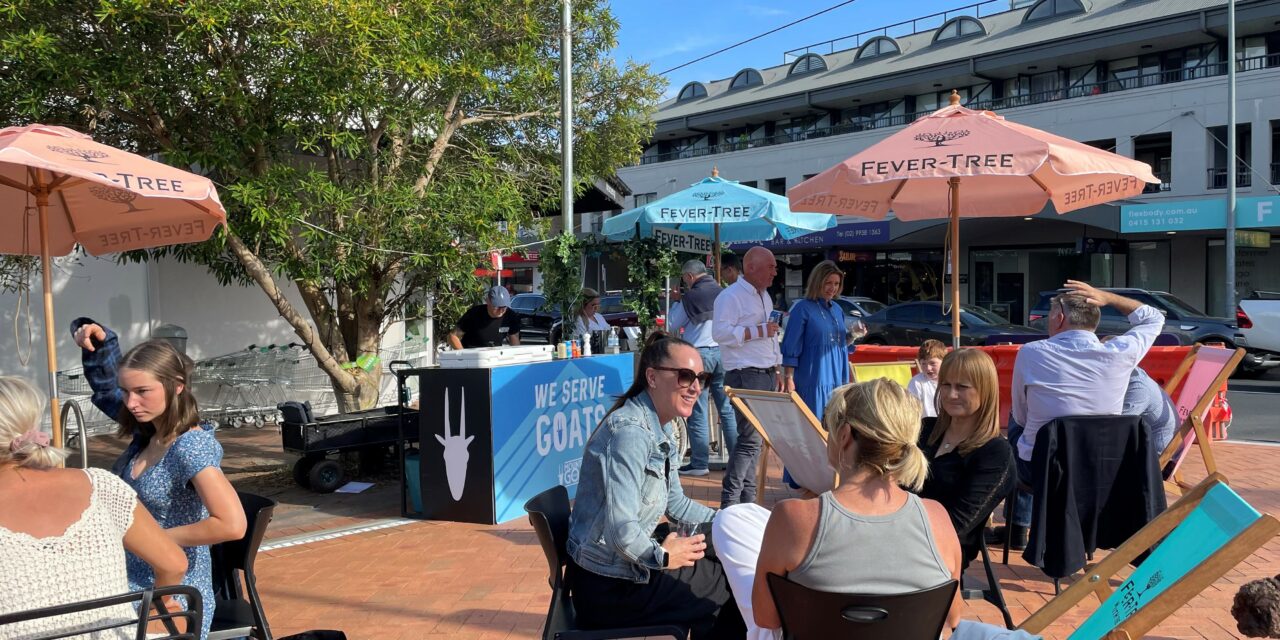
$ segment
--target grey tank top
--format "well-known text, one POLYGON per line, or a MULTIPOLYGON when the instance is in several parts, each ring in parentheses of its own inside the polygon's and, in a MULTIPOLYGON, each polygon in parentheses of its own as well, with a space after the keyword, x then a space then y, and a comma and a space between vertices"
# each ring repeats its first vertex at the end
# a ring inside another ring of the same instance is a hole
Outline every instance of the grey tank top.
POLYGON ((920 498, 908 492, 906 503, 896 512, 884 515, 864 515, 851 512, 837 501, 829 491, 820 495, 820 512, 816 537, 804 560, 787 577, 797 583, 813 589, 839 593, 884 594, 904 593, 935 587, 951 579, 951 574, 936 547, 928 517, 920 498))

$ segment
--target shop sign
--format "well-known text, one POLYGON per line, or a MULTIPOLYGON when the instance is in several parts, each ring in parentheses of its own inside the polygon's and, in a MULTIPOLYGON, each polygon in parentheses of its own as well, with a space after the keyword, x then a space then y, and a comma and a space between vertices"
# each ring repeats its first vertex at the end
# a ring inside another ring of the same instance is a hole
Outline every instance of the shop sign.
MULTIPOLYGON (((1226 198, 1181 201, 1167 201, 1121 206, 1121 233, 1134 233, 1222 229, 1226 227, 1226 198)), ((1244 197, 1237 200, 1236 226, 1240 228, 1255 228, 1280 226, 1280 196, 1244 197)))
POLYGON ((1128 254, 1128 241, 1121 239, 1100 238, 1087 237, 1077 239, 1076 251, 1080 254, 1128 254))
POLYGON ((652 230, 652 235, 660 244, 668 246, 679 252, 691 253, 704 255, 712 253, 713 248, 713 242, 708 236, 684 231, 680 231, 654 226, 652 230))
POLYGON ((1257 248, 1268 249, 1271 245, 1271 233, 1265 231, 1243 230, 1236 230, 1236 246, 1246 248, 1257 248))
POLYGON ((869 244, 884 244, 890 241, 890 221, 876 221, 863 223, 841 224, 819 232, 812 233, 788 240, 778 238, 766 241, 734 243, 729 247, 735 250, 744 250, 754 246, 762 246, 769 249, 814 248, 830 246, 869 244))

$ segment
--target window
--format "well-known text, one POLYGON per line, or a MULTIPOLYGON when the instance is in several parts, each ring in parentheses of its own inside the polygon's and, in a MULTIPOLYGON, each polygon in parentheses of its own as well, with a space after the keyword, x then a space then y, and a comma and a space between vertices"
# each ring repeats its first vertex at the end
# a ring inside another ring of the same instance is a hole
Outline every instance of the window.
POLYGON ((759 72, 753 69, 744 69, 735 75, 730 85, 730 90, 734 90, 751 86, 763 84, 762 77, 759 72))
POLYGON ((656 196, 656 192, 652 192, 648 193, 634 194, 634 206, 637 207, 643 206, 657 199, 656 196))
POLYGON ((707 96, 707 92, 705 86, 698 82, 692 82, 684 86, 680 92, 677 101, 684 101, 707 96))
POLYGON ((786 178, 775 178, 766 180, 766 190, 771 193, 784 196, 786 195, 786 178))
POLYGON ((1028 10, 1023 20, 1024 23, 1048 19, 1056 17, 1080 13, 1084 13, 1085 9, 1079 0, 1040 0, 1028 10))
POLYGON ((935 43, 947 40, 959 39, 986 34, 985 28, 979 20, 968 16, 961 16, 944 23, 938 30, 934 38, 935 43))
POLYGON ((827 68, 825 61, 822 57, 816 54, 805 54, 794 63, 789 71, 788 75, 798 75, 826 70, 827 68))
POLYGON ((757 181, 752 180, 750 181, 741 181, 740 184, 747 187, 756 188, 757 186, 757 181))
POLYGON ((896 41, 891 38, 884 36, 879 36, 871 39, 860 48, 855 57, 856 60, 870 59, 876 57, 896 54, 900 53, 900 49, 896 41))
POLYGON ((924 315, 925 306, 918 304, 908 304, 889 308, 885 312, 885 317, 887 321, 894 322, 925 322, 924 315))

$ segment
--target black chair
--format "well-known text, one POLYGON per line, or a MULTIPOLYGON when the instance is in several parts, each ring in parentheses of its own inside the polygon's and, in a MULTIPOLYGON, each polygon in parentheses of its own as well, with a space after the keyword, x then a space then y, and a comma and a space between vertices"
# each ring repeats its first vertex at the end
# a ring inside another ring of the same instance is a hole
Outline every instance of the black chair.
POLYGON ((1039 567, 1054 580, 1055 594, 1060 592, 1060 578, 1074 574, 1087 564, 1096 548, 1116 548, 1166 508, 1166 500, 1156 452, 1151 441, 1148 427, 1137 415, 1060 416, 1037 431, 1031 464, 1035 477, 1031 487, 1019 482, 1019 489, 1033 492, 1033 516, 1024 558, 1031 564, 1039 567), (1070 503, 1079 511, 1068 512, 1070 503))
POLYGON ((565 582, 564 569, 568 559, 566 548, 571 508, 566 487, 556 486, 534 496, 524 506, 549 564, 549 583, 553 592, 542 636, 543 640, 602 640, 620 638, 637 638, 651 636, 676 638, 682 640, 688 636, 688 630, 674 625, 659 625, 639 627, 587 630, 578 627, 569 587, 565 582))
POLYGON ((198 640, 202 616, 202 605, 200 593, 193 587, 179 585, 135 592, 78 602, 0 615, 0 638, 15 637, 16 633, 6 629, 7 625, 104 608, 103 615, 110 619, 88 627, 75 627, 70 631, 57 631, 42 635, 21 635, 28 640, 51 640, 74 637, 85 637, 96 632, 103 632, 115 629, 128 629, 140 640, 148 637, 148 623, 159 622, 167 630, 167 634, 149 636, 158 640, 198 640), (184 611, 167 612, 161 603, 160 597, 178 595, 187 598, 188 609, 184 611), (114 609, 124 605, 137 612, 130 618, 120 622, 114 609), (185 620, 183 628, 189 631, 179 632, 176 620, 185 620))
POLYGON ((826 640, 830 639, 853 640, 890 638, 897 640, 935 640, 940 637, 956 593, 957 585, 955 579, 933 588, 908 593, 888 595, 845 594, 813 590, 793 582, 784 577, 770 573, 767 580, 781 619, 784 638, 788 640, 826 640))
MULTIPOLYGON (((997 578, 994 573, 988 549, 985 540, 985 536, 979 536, 980 554, 987 582, 983 588, 967 588, 962 585, 961 590, 961 597, 966 600, 973 600, 980 599, 986 601, 999 609, 1006 627, 1011 630, 1015 627, 997 578)), ((963 584, 966 577, 962 575, 963 584)))
POLYGON ((252 637, 261 640, 273 640, 256 586, 255 561, 277 502, 269 498, 237 491, 246 516, 247 523, 245 535, 241 539, 211 545, 211 554, 215 600, 214 615, 208 640, 222 640, 232 638, 252 637))

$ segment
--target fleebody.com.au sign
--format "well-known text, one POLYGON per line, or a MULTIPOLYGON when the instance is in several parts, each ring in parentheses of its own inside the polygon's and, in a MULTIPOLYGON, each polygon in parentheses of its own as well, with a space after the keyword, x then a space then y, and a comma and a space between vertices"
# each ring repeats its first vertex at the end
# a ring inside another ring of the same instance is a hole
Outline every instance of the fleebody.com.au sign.
MULTIPOLYGON (((1121 233, 1133 233, 1225 229, 1227 219, 1225 198, 1196 200, 1159 202, 1121 206, 1121 233)), ((1243 197, 1237 200, 1236 217, 1236 227, 1243 228, 1280 227, 1280 196, 1243 197)))

